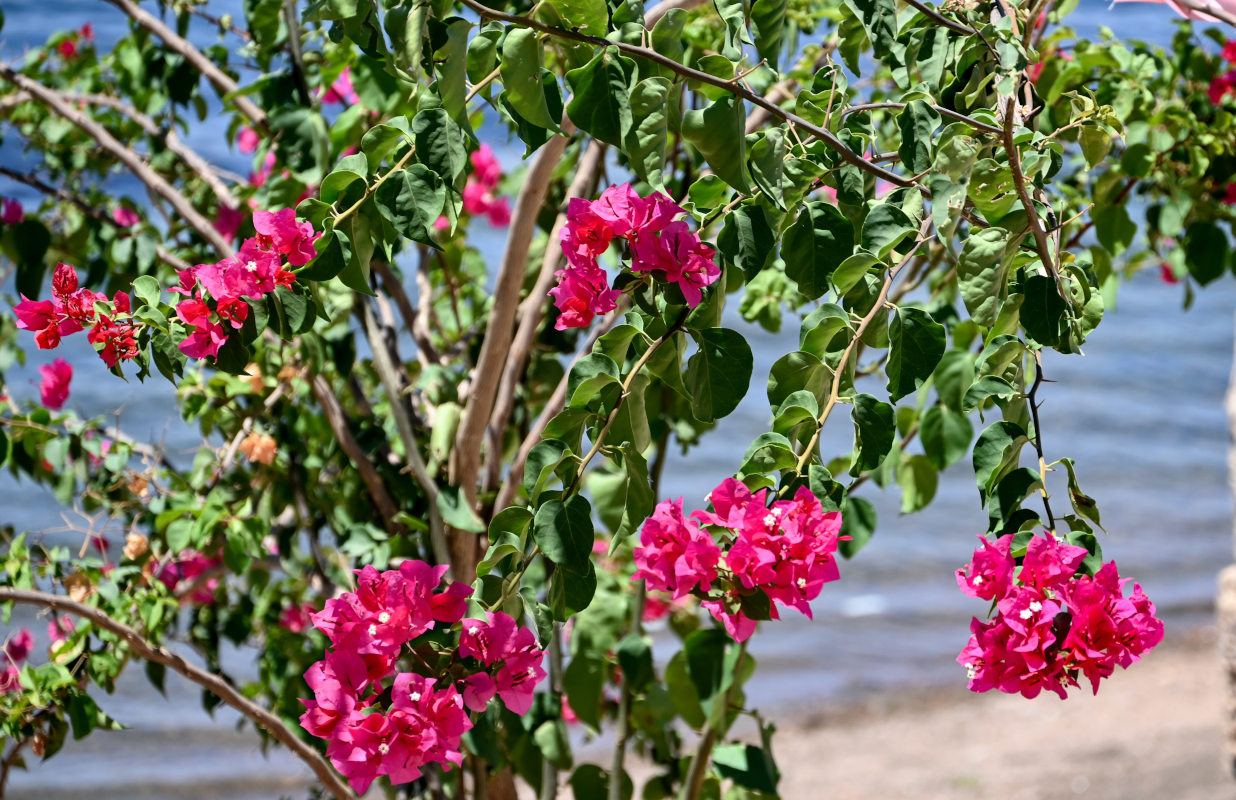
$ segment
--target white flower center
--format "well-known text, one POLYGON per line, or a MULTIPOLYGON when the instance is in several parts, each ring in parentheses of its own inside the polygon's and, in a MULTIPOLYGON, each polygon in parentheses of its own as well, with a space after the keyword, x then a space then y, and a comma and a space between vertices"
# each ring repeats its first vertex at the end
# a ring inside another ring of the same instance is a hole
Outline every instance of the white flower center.
POLYGON ((799 589, 805 589, 807 582, 805 579, 800 577, 797 581, 797 585, 799 589))
POLYGON ((420 702, 422 695, 418 692, 413 690, 410 694, 410 698, 412 702, 420 702))
POLYGON ((1029 604, 1029 608, 1032 612, 1037 613, 1041 611, 1043 607, 1042 603, 1038 601, 1033 601, 1029 604))
POLYGON ((378 619, 380 623, 385 624, 389 622, 391 617, 389 612, 383 611, 378 615, 378 619))
POLYGON ((765 516, 764 521, 765 525, 772 526, 776 525, 777 521, 777 517, 771 513, 765 516))
POLYGON ((479 630, 479 626, 470 626, 468 629, 468 633, 472 635, 478 634, 479 630))
POLYGON ((368 634, 371 636, 375 636, 377 633, 377 628, 376 624, 371 624, 368 628, 368 634))
POLYGON ((976 586, 980 585, 984 582, 982 576, 975 576, 972 581, 972 584, 976 586))
POLYGON ((526 673, 530 676, 535 676, 536 674, 536 668, 534 667, 529 667, 526 673))
POLYGON ((255 261, 249 260, 244 266, 245 269, 250 272, 257 272, 258 267, 255 261))
POLYGON ((1026 620, 1030 619, 1033 615, 1032 609, 1027 608, 1019 612, 1019 616, 1022 620, 1026 620))
POLYGON ((771 511, 774 516, 778 518, 782 515, 783 509, 779 507, 774 507, 771 511))
POLYGON ((390 749, 389 745, 386 743, 381 743, 378 747, 378 751, 381 755, 385 755, 389 753, 390 749))
POLYGON ((967 677, 971 680, 975 678, 976 672, 977 671, 975 666, 972 662, 965 664, 965 668, 967 672, 967 677))

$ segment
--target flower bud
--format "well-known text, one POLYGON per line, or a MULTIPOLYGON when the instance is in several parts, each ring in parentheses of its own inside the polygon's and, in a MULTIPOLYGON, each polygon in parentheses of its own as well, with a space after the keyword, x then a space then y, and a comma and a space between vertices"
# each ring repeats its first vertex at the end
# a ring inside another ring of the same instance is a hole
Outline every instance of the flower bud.
POLYGON ((78 602, 84 602, 90 597, 94 590, 94 587, 88 577, 78 571, 68 576, 63 579, 63 583, 71 600, 78 602))
POLYGON ((34 756, 41 758, 45 755, 47 743, 48 739, 46 733, 42 731, 36 732, 31 741, 31 751, 34 756))

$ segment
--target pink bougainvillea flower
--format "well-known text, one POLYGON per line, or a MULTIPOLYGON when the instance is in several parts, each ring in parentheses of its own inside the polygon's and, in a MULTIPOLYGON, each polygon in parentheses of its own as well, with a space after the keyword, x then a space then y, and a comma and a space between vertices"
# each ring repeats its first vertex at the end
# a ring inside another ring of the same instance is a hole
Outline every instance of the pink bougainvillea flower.
POLYGON ((1009 534, 998 539, 993 543, 980 535, 981 547, 975 551, 971 564, 956 571, 957 582, 962 591, 969 596, 989 600, 1003 596, 1011 584, 1015 563, 1010 553, 1013 536, 1009 534))
POLYGON ((1225 189, 1225 193, 1222 199, 1222 203, 1229 205, 1236 205, 1236 181, 1232 181, 1227 184, 1225 189))
POLYGON ((249 176, 249 184, 255 187, 262 187, 272 174, 277 161, 274 151, 272 150, 265 155, 261 168, 255 172, 251 172, 249 176))
POLYGON ((1214 77, 1208 87, 1208 96, 1212 104, 1217 105, 1223 103, 1226 97, 1230 94, 1236 93, 1236 70, 1232 70, 1222 75, 1214 77))
POLYGON ((698 589, 707 592, 717 577, 717 565, 721 558, 721 550, 711 536, 693 521, 683 516, 683 499, 662 501, 643 525, 640 537, 640 547, 635 549, 634 560, 637 570, 633 578, 645 580, 649 588, 670 593, 673 599, 678 599, 698 589))
POLYGON ((350 67, 345 67, 340 75, 322 95, 322 102, 328 104, 342 104, 350 106, 359 103, 360 99, 355 90, 350 78, 350 67))
POLYGON ((70 615, 62 614, 63 615, 54 616, 48 621, 47 630, 49 638, 53 644, 57 644, 65 640, 72 635, 76 628, 75 620, 70 615))
POLYGON ((57 410, 61 409, 68 398, 73 371, 72 366, 62 358, 57 358, 50 364, 40 366, 38 370, 42 379, 40 385, 40 395, 42 404, 49 409, 57 410))
POLYGON ((221 204, 218 209, 216 219, 213 226, 227 242, 232 243, 238 234, 240 228, 248 215, 242 209, 234 209, 221 204))
POLYGON ((87 22, 81 26, 78 32, 80 37, 85 41, 92 42, 95 36, 93 26, 91 23, 87 22))
POLYGON ((285 605, 280 615, 279 626, 294 634, 299 634, 311 626, 311 614, 317 613, 315 607, 307 603, 285 605))
POLYGON ((124 206, 117 206, 112 213, 112 217, 117 224, 123 227, 130 227, 139 223, 140 218, 135 211, 124 206))
POLYGON ((587 327, 597 314, 604 314, 616 308, 620 292, 610 289, 605 271, 598 266, 567 268, 556 273, 560 283, 548 293, 554 298, 555 305, 561 313, 555 324, 556 329, 561 330, 574 327, 587 327))
POLYGON ((490 202, 485 212, 487 219, 491 226, 498 227, 504 227, 510 224, 511 218, 511 211, 508 198, 504 196, 500 196, 490 202))
POLYGON ((13 663, 20 663, 27 660, 34 645, 33 636, 29 629, 22 627, 4 643, 4 655, 13 663))
POLYGON ((273 247, 276 252, 287 257, 288 263, 294 266, 303 266, 315 257, 314 243, 320 236, 309 222, 297 222, 294 209, 285 208, 276 212, 258 211, 253 214, 254 227, 258 235, 258 240, 264 247, 273 247))
POLYGON ((1230 40, 1226 42, 1222 51, 1222 57, 1230 63, 1236 63, 1236 40, 1230 40))
POLYGON ((260 142, 260 135, 252 129, 246 126, 242 126, 237 133, 236 143, 239 151, 243 154, 249 155, 255 152, 260 142))
POLYGON ((70 37, 62 40, 57 46, 57 50, 61 57, 67 61, 75 59, 78 53, 77 44, 74 37, 70 37))
POLYGON ((178 345, 179 349, 189 357, 200 358, 217 356, 219 350, 226 341, 227 335, 222 325, 211 320, 209 307, 201 300, 192 299, 183 301, 177 305, 177 316, 184 322, 193 328, 192 333, 178 345))
POLYGON ((481 185, 488 188, 494 188, 502 178, 502 167, 489 145, 485 143, 481 143, 476 151, 469 156, 474 169, 473 177, 481 185))
POLYGON ((15 225, 21 223, 24 219, 24 211, 22 205, 18 200, 10 198, 0 199, 0 223, 7 225, 15 225))
POLYGON ((1179 279, 1170 265, 1166 262, 1160 262, 1160 278, 1162 282, 1169 284, 1175 284, 1179 283, 1179 279))

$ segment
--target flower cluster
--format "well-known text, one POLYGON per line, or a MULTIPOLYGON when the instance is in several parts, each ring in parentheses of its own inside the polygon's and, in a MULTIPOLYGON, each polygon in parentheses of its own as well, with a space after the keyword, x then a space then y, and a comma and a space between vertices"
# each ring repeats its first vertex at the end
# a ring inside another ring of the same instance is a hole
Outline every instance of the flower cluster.
POLYGON ((508 197, 495 195, 495 193, 502 176, 502 168, 491 148, 483 142, 470 156, 474 171, 467 181, 462 196, 464 210, 469 214, 476 216, 485 215, 492 226, 503 227, 510 223, 511 214, 508 197))
POLYGON ((616 238, 625 240, 633 272, 652 273, 656 277, 678 285, 688 305, 693 308, 701 302, 703 289, 716 281, 722 272, 714 261, 715 251, 703 243, 684 221, 675 218, 686 212, 664 194, 657 191, 647 198, 641 198, 628 183, 608 187, 595 202, 573 197, 568 205, 568 220, 561 234, 561 245, 569 266, 556 273, 560 283, 549 292, 561 313, 556 324, 558 330, 589 325, 595 316, 615 309, 619 292, 610 288, 608 276, 597 260, 616 238))
POLYGON ((180 284, 170 290, 186 297, 176 305, 177 317, 192 329, 192 333, 178 346, 189 357, 200 358, 216 355, 227 338, 224 322, 236 329, 242 328, 250 310, 244 299, 260 299, 280 286, 290 287, 296 279, 294 273, 285 269, 284 257, 288 265, 302 266, 315 256, 314 243, 319 235, 308 222, 297 223, 294 209, 286 208, 277 212, 257 211, 253 218, 257 237, 245 240, 237 254, 211 265, 199 265, 179 272, 180 284), (207 301, 214 301, 213 309, 207 301))
POLYGON ((183 551, 172 560, 158 568, 154 576, 176 595, 182 595, 193 605, 206 605, 211 603, 219 586, 219 578, 214 573, 224 564, 220 556, 208 556, 195 550, 189 549, 183 551))
POLYGON ((437 591, 447 568, 409 559, 394 570, 380 572, 370 565, 358 571, 358 589, 327 601, 324 610, 310 616, 315 627, 327 636, 333 649, 304 675, 314 694, 299 722, 310 734, 328 740, 327 755, 357 793, 364 793, 378 776, 386 775, 394 785, 419 778, 423 765, 436 762, 446 768, 461 764, 460 737, 473 726, 467 710, 481 711, 496 693, 511 710, 523 714, 531 707, 533 687, 546 676, 541 666, 544 654, 537 646, 532 632, 501 612, 490 614, 488 620, 463 620, 472 588, 457 582, 437 591), (440 626, 453 626, 462 621, 459 645, 452 653, 436 644, 419 650, 413 641, 440 626), (433 676, 398 670, 404 653, 433 676), (443 669, 429 668, 425 658, 448 660, 443 669))
POLYGON ((995 603, 996 614, 990 622, 972 619, 970 640, 956 660, 967 669, 970 690, 980 693, 993 689, 1035 698, 1044 688, 1066 698, 1068 686, 1078 686, 1078 673, 1088 678, 1095 694, 1100 680, 1112 674, 1117 665, 1126 668, 1163 639, 1163 622, 1155 617, 1155 607, 1136 583, 1131 597, 1124 597, 1124 586, 1130 580, 1120 578, 1114 561, 1104 564, 1094 576, 1077 573, 1088 551, 1048 536, 1031 538, 1018 570, 1012 551, 1013 535, 1009 533, 993 542, 983 538, 969 565, 957 571, 958 584, 966 595, 995 603))
POLYGON ((674 600, 693 594, 739 643, 752 634, 759 619, 779 619, 777 604, 794 607, 811 619, 810 601, 819 595, 823 584, 840 578, 835 556, 841 524, 840 512, 824 512, 818 498, 802 486, 792 499, 767 502, 767 489, 752 493, 742 482, 728 477, 710 495, 714 511, 695 510, 688 519, 683 513, 681 499, 661 502, 644 525, 633 558, 638 569, 632 578, 645 580, 649 589, 668 592, 674 600), (723 529, 724 550, 707 528, 723 529))
MULTIPOLYGON (((1209 98, 1212 104, 1220 105, 1229 94, 1236 94, 1236 67, 1224 73, 1213 78, 1208 89, 1209 98)), ((1236 39, 1227 42, 1222 52, 1222 57, 1230 63, 1236 64, 1236 39)))
POLYGON ((18 328, 36 332, 35 341, 39 349, 55 349, 63 337, 90 328, 88 338, 109 368, 113 367, 121 360, 134 358, 138 351, 136 339, 137 325, 129 316, 131 310, 130 299, 126 293, 118 291, 110 301, 105 295, 79 286, 76 270, 70 265, 59 262, 53 274, 51 300, 33 301, 24 297, 14 308, 18 328))

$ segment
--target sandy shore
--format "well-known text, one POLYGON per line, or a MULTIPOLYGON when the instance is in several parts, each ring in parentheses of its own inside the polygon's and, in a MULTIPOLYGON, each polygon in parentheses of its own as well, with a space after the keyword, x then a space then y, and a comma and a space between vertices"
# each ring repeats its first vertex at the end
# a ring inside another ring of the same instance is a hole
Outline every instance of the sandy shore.
POLYGON ((1131 670, 1116 674, 1101 686, 1098 697, 1079 692, 1065 702, 1050 694, 1031 700, 999 694, 976 695, 966 691, 959 674, 958 689, 909 692, 877 697, 848 709, 822 711, 782 723, 774 743, 776 760, 783 773, 780 792, 788 800, 823 798, 830 800, 898 800, 902 798, 941 800, 1050 800, 1079 797, 1100 800, 1216 800, 1236 797, 1236 786, 1223 767, 1223 710, 1225 702, 1213 631, 1200 631, 1169 639, 1131 670))

